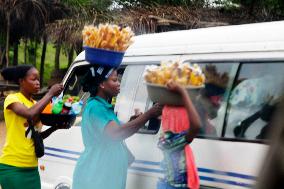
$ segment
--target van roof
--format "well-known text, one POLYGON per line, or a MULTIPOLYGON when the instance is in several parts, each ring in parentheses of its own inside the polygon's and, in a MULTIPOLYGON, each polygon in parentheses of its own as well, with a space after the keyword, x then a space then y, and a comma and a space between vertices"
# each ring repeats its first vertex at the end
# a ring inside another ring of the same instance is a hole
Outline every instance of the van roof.
POLYGON ((217 52, 230 51, 228 52, 241 51, 255 51, 271 48, 271 50, 278 49, 284 50, 284 21, 278 21, 276 22, 271 22, 251 24, 239 25, 225 26, 206 28, 187 30, 176 31, 143 35, 135 37, 135 41, 133 45, 130 46, 125 55, 128 56, 156 55, 177 54, 217 52), (239 47, 241 43, 243 47, 239 47), (265 43, 265 46, 260 45, 265 43))

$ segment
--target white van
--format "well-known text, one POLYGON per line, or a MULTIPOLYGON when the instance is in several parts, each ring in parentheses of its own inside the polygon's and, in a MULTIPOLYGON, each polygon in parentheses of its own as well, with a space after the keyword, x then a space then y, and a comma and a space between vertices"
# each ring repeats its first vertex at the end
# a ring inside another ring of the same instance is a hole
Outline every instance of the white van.
MULTIPOLYGON (((122 122, 126 122, 134 112, 135 107, 145 112, 152 104, 148 97, 142 74, 146 65, 158 64, 163 60, 179 60, 197 63, 207 71, 209 75, 208 82, 198 97, 196 105, 202 119, 202 128, 198 137, 191 143, 195 157, 202 188, 215 188, 238 189, 252 188, 255 182, 268 148, 265 138, 269 127, 268 123, 275 103, 284 94, 284 21, 275 22, 219 27, 143 35, 135 37, 135 43, 127 50, 119 72, 122 76, 121 85, 121 91, 116 100, 115 111, 122 122)), ((82 117, 78 116, 74 125, 69 130, 59 130, 45 140, 46 152, 44 157, 39 160, 42 188, 47 189, 71 189, 74 166, 83 149, 80 127, 82 117)), ((164 176, 160 163, 163 157, 161 152, 157 147, 157 142, 161 132, 159 120, 153 119, 136 134, 126 140, 128 146, 135 156, 136 160, 128 170, 127 189, 155 189, 157 180, 164 176)), ((89 64, 85 59, 83 51, 70 67, 63 81, 66 94, 80 95, 85 101, 89 94, 81 92, 80 79, 85 72, 89 64)))

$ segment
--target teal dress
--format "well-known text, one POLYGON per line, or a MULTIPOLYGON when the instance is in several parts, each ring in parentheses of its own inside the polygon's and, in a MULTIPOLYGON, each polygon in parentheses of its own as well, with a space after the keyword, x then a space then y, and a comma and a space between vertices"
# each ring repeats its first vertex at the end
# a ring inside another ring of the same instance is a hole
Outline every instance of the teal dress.
POLYGON ((105 126, 111 121, 115 121, 119 126, 120 124, 113 110, 113 106, 102 98, 97 96, 95 97, 90 97, 87 102, 86 106, 83 113, 82 122, 82 137, 85 148, 76 165, 73 176, 73 184, 72 189, 125 189, 128 164, 128 158, 127 149, 123 140, 113 140, 104 133, 105 126))

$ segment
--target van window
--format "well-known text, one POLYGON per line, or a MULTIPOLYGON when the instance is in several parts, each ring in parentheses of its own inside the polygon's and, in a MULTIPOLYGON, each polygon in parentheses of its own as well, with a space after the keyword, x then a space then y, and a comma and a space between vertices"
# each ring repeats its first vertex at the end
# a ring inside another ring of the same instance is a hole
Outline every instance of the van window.
MULTIPOLYGON (((137 91, 136 98, 135 96, 134 108, 137 108, 144 112, 151 108, 152 107, 154 103, 150 100, 148 96, 147 89, 143 76, 141 74, 140 82, 139 80, 137 91)), ((143 134, 157 134, 160 128, 161 123, 161 119, 159 118, 151 118, 138 132, 138 133, 143 134)), ((144 74, 145 67, 144 65, 143 72, 144 74)))
POLYGON ((284 63, 279 63, 268 62, 266 63, 243 63, 241 66, 229 99, 228 115, 225 136, 231 138, 239 138, 251 140, 266 139, 269 128, 269 123, 276 105, 280 98, 283 98, 284 88, 284 63))
MULTIPOLYGON (((123 75, 121 83, 120 92, 117 98, 116 103, 115 110, 120 121, 124 122, 124 123, 129 121, 131 116, 135 114, 136 109, 141 112, 145 112, 151 107, 153 103, 149 99, 147 93, 146 86, 144 82, 143 75, 145 69, 145 65, 128 65, 123 75)), ((140 129, 139 133, 148 134, 156 134, 160 127, 160 120, 156 119, 152 119, 147 123, 146 123, 144 127, 140 129)))
POLYGON ((72 96, 80 96, 80 98, 83 94, 82 88, 80 82, 82 79, 83 75, 84 74, 79 71, 79 68, 75 68, 73 72, 69 78, 68 79, 65 85, 64 94, 68 94, 72 96))
MULTIPOLYGON (((122 77, 120 88, 120 92, 116 99, 115 110, 120 121, 124 123, 129 121, 131 115, 134 115, 134 108, 133 108, 136 95, 137 95, 137 89, 139 80, 142 73, 142 70, 141 70, 143 66, 127 66, 122 77)), ((142 111, 144 110, 143 108, 142 111)))
POLYGON ((204 88, 201 89, 199 95, 196 99, 192 99, 199 114, 201 119, 202 124, 201 129, 199 135, 201 137, 221 137, 224 121, 226 111, 228 95, 230 90, 238 68, 238 63, 229 62, 223 63, 225 62, 216 62, 212 63, 198 63, 201 67, 204 73, 206 78, 206 82, 204 88))
MULTIPOLYGON (((195 99, 194 99, 196 107, 201 117, 202 123, 202 128, 198 136, 205 136, 221 137, 227 104, 228 94, 232 86, 239 64, 230 62, 231 63, 199 63, 199 64, 207 74, 207 82, 204 88, 200 90, 200 95, 195 99)), ((123 79, 127 80, 121 84, 121 91, 118 97, 119 103, 116 108, 118 112, 120 120, 128 121, 131 115, 133 115, 136 108, 143 112, 149 109, 153 104, 148 97, 145 82, 144 84, 143 74, 145 67, 144 65, 129 65, 126 70, 123 79)), ((159 119, 151 119, 144 127, 139 130, 139 133, 144 134, 155 134, 159 131, 161 120, 159 119)))

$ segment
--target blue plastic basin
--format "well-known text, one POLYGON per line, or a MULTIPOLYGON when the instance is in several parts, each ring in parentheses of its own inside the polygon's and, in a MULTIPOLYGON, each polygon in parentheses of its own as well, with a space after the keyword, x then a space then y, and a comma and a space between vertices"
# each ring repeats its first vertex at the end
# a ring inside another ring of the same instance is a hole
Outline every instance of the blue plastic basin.
POLYGON ((85 52, 85 59, 92 64, 106 65, 109 66, 113 67, 117 67, 121 64, 124 54, 124 52, 121 52, 109 50, 96 48, 92 48, 87 46, 84 46, 85 52))

